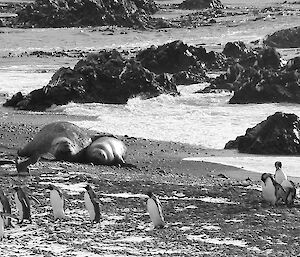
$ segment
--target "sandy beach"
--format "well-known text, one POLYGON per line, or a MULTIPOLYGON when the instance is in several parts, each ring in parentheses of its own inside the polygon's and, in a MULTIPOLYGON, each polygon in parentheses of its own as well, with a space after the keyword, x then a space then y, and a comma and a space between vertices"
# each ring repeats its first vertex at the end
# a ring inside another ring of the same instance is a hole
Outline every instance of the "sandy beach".
MULTIPOLYGON (((31 176, 23 177, 17 176, 14 165, 5 165, 0 167, 2 188, 10 198, 12 206, 12 212, 16 214, 13 198, 12 185, 22 185, 30 197, 34 197, 38 202, 31 200, 33 223, 20 226, 13 222, 15 227, 5 230, 6 235, 0 248, 3 256, 150 256, 232 256, 278 256, 278 252, 286 256, 296 256, 299 252, 297 240, 298 234, 297 223, 299 219, 299 206, 288 208, 284 206, 271 207, 262 201, 260 189, 260 174, 220 164, 205 162, 182 161, 183 158, 195 156, 232 156, 238 153, 222 150, 213 150, 191 145, 129 137, 125 136, 120 137, 128 147, 127 162, 136 165, 136 169, 52 161, 41 161, 30 167, 31 176), (167 227, 161 230, 153 230, 145 205, 146 198, 145 193, 150 190, 154 191, 162 201, 167 227), (83 186, 89 183, 103 202, 101 224, 91 226, 83 200, 83 186), (50 183, 62 188, 67 199, 66 208, 67 220, 54 222, 48 194, 44 188, 50 183)), ((73 121, 81 118, 61 115, 33 114, 7 109, 7 114, 2 116, 0 121, 1 131, 1 156, 12 160, 17 149, 24 145, 44 125, 53 121, 64 120, 73 121)))

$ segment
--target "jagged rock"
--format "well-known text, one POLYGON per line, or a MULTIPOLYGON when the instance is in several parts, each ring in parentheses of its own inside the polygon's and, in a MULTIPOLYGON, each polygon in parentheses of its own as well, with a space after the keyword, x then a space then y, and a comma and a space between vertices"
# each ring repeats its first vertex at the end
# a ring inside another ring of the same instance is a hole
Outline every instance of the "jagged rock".
POLYGON ((209 69, 220 69, 226 66, 225 56, 221 53, 209 52, 207 53, 205 48, 201 46, 199 47, 189 46, 178 40, 159 46, 152 46, 149 48, 141 51, 137 54, 137 58, 142 64, 147 69, 158 74, 165 73, 169 73, 173 74, 177 84, 182 84, 199 83, 207 80, 207 77, 204 68, 209 69))
POLYGON ((136 27, 141 28, 147 25, 147 21, 150 19, 149 15, 154 13, 159 9, 153 0, 73 0, 36 0, 35 2, 28 5, 18 12, 18 25, 22 27, 63 27, 86 26, 93 26, 114 25, 128 27, 136 27))
POLYGON ((282 102, 287 102, 300 103, 300 73, 295 69, 291 60, 286 67, 286 69, 270 69, 256 67, 248 68, 243 74, 239 80, 240 85, 238 87, 233 96, 228 103, 234 104, 257 103, 282 102))
POLYGON ((228 63, 233 62, 227 70, 225 74, 222 74, 213 80, 209 86, 199 93, 215 92, 219 89, 224 90, 235 91, 234 95, 230 101, 230 103, 249 103, 276 102, 284 101, 293 102, 297 101, 298 96, 293 97, 292 95, 296 92, 298 93, 298 89, 294 87, 295 83, 297 84, 297 74, 293 75, 287 71, 281 70, 282 62, 280 55, 274 48, 266 47, 252 51, 246 51, 242 44, 238 43, 239 44, 230 44, 226 51, 222 51, 229 57, 228 63), (228 51, 229 48, 234 50, 228 51))
POLYGON ((280 30, 270 35, 268 35, 264 41, 264 45, 265 44, 272 47, 283 48, 299 48, 300 46, 300 26, 296 27, 280 30))
POLYGON ((220 2, 222 1, 216 0, 186 0, 179 4, 179 8, 182 9, 201 9, 208 8, 223 9, 224 7, 224 5, 220 2))
POLYGON ((54 104, 59 105, 66 104, 71 101, 80 103, 91 102, 125 104, 129 98, 139 96, 142 98, 148 98, 155 97, 163 93, 174 95, 174 96, 179 94, 175 85, 171 79, 171 77, 166 74, 157 75, 142 67, 140 63, 133 59, 128 60, 122 57, 119 52, 114 50, 109 52, 104 51, 97 54, 91 54, 77 63, 73 69, 69 68, 62 68, 57 71, 46 86, 40 89, 34 90, 24 97, 19 93, 10 100, 8 100, 3 106, 12 106, 19 109, 30 110, 44 110, 54 104))
POLYGON ((237 58, 241 59, 242 58, 246 58, 250 56, 250 55, 254 55, 254 51, 243 42, 241 41, 235 41, 233 42, 227 42, 225 46, 222 53, 227 57, 237 58))
POLYGON ((225 149, 237 149, 241 152, 245 153, 258 154, 274 154, 295 155, 300 154, 300 120, 298 116, 294 114, 289 114, 278 112, 277 111, 274 115, 270 116, 265 120, 255 126, 255 127, 247 129, 245 135, 237 137, 234 141, 230 141, 225 145, 225 149))

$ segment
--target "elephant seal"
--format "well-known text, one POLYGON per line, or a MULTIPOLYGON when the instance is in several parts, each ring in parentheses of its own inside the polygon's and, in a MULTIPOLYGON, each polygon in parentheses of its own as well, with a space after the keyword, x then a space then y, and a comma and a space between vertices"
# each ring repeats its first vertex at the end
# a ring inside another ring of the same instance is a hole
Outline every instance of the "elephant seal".
POLYGON ((74 162, 82 160, 82 152, 87 146, 91 144, 92 140, 90 136, 86 130, 75 125, 69 122, 59 121, 58 122, 54 122, 44 126, 34 137, 32 141, 31 141, 18 151, 18 155, 16 159, 16 165, 18 173, 28 172, 28 166, 37 162, 42 155, 49 153, 54 156, 58 160, 62 160, 74 162), (20 162, 18 160, 18 156, 25 157, 29 158, 25 160, 20 162))
POLYGON ((116 138, 112 136, 104 136, 98 138, 91 143, 86 149, 86 160, 95 164, 114 165, 124 165, 125 163, 124 159, 126 154, 127 148, 123 142, 116 138))

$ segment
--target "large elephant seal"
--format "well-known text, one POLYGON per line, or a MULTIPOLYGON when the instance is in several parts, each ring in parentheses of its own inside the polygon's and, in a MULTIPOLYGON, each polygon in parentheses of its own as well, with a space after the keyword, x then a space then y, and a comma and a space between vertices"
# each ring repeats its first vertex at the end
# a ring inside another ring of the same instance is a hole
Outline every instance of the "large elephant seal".
POLYGON ((69 122, 60 121, 51 123, 43 127, 26 146, 18 151, 18 156, 29 158, 19 163, 17 156, 16 165, 18 172, 28 172, 28 166, 37 162, 42 155, 49 153, 53 155, 57 160, 76 161, 80 161, 82 158, 82 152, 87 146, 91 144, 92 140, 87 130, 79 127, 69 122))
POLYGON ((88 162, 91 162, 95 164, 114 165, 124 165, 125 163, 124 159, 126 154, 127 148, 123 142, 116 138, 111 136, 104 136, 97 139, 90 144, 86 149, 86 158, 88 162))

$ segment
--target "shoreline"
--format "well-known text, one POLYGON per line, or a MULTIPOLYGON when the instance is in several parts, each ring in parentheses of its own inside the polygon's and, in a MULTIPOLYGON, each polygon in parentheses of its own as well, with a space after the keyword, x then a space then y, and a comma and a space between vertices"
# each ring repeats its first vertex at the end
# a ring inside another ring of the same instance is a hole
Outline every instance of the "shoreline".
MULTIPOLYGON (((223 176, 236 180, 244 180, 248 178, 254 181, 260 181, 261 173, 241 168, 237 165, 228 163, 223 164, 219 161, 214 161, 214 159, 226 158, 253 157, 256 155, 238 153, 236 150, 212 149, 197 145, 192 145, 178 142, 154 140, 150 139, 131 137, 124 135, 115 135, 125 142, 128 148, 128 154, 127 161, 135 165, 140 169, 157 170, 163 173, 169 173, 190 175, 198 177, 213 176, 223 176), (203 158, 204 161, 183 160, 186 158, 203 158)), ((3 114, 0 118, 0 128, 2 132, 0 140, 0 150, 3 155, 8 155, 13 156, 19 148, 23 146, 45 125, 51 122, 58 121, 65 121, 74 122, 88 119, 81 116, 69 116, 65 114, 20 111, 9 108, 2 107, 3 114)), ((289 176, 295 183, 300 183, 300 177, 289 176)), ((272 172, 274 166, 270 166, 266 172, 272 172)), ((259 156, 262 160, 271 156, 259 156)), ((105 169, 105 165, 100 167, 105 169)), ((105 130, 100 132, 107 133, 105 130)), ((274 156, 274 163, 276 158, 274 156)))

